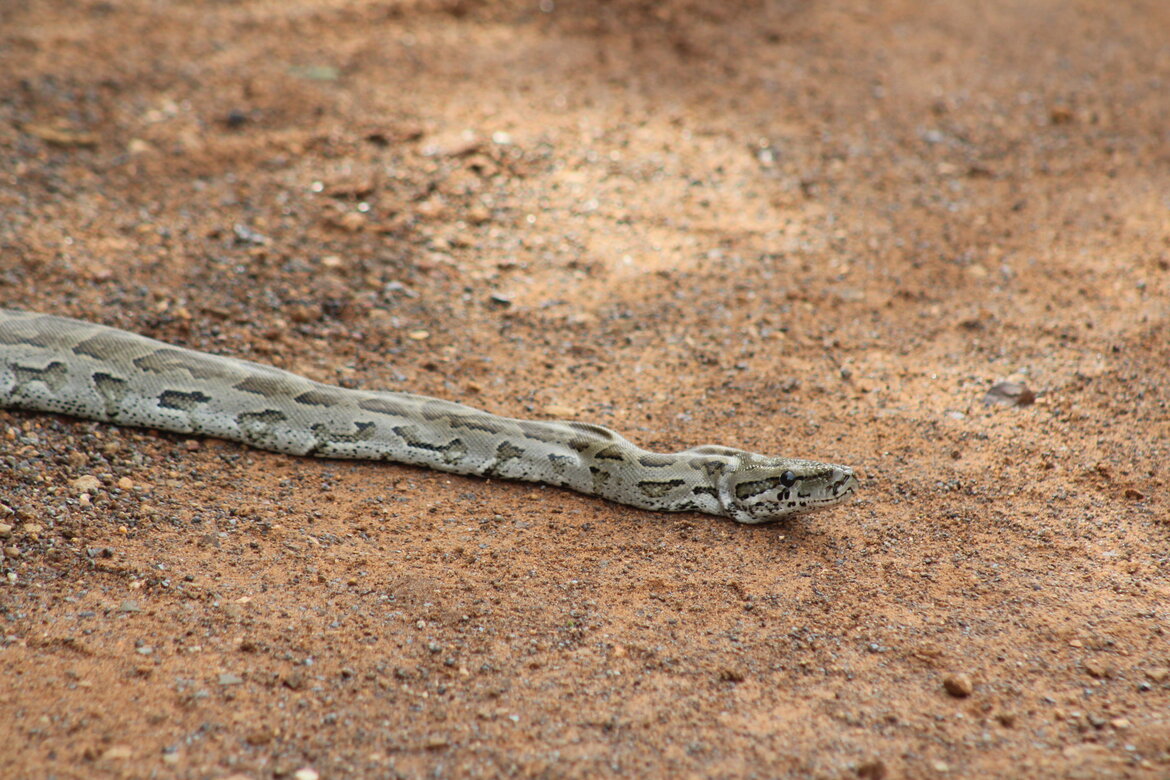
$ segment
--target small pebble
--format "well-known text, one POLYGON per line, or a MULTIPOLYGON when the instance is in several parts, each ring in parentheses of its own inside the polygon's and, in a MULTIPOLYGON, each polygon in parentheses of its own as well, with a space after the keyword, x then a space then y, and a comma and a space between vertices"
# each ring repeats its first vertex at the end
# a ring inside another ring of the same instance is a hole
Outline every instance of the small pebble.
POLYGON ((248 116, 246 112, 238 108, 230 110, 223 119, 224 124, 231 129, 237 129, 248 123, 248 116))
POLYGON ((297 770, 293 773, 294 780, 318 780, 319 774, 316 770, 310 767, 304 767, 297 770))
POLYGON ((122 477, 117 481, 116 486, 121 490, 132 490, 134 486, 133 480, 128 477, 122 477))
POLYGON ((264 727, 260 727, 251 731, 246 735, 245 740, 249 745, 258 747, 269 743, 274 739, 275 735, 271 730, 264 727))
POLYGON ((1018 382, 999 382, 992 386, 982 400, 985 405, 997 404, 1011 406, 1027 406, 1033 404, 1036 399, 1035 394, 1025 384, 1018 382))
POLYGON ((100 489, 101 483, 95 476, 87 474, 71 480, 69 484, 70 488, 79 493, 92 492, 100 489))
POLYGON ((943 686, 947 693, 956 698, 964 698, 970 696, 974 690, 974 686, 971 679, 968 675, 961 673, 946 676, 943 680, 943 686))
POLYGON ((747 677, 745 670, 737 667, 725 667, 719 671, 718 678, 722 682, 740 683, 745 681, 747 677))
POLYGON ((339 217, 335 222, 338 226, 350 232, 360 232, 366 224, 367 218, 362 214, 358 212, 347 212, 339 217))

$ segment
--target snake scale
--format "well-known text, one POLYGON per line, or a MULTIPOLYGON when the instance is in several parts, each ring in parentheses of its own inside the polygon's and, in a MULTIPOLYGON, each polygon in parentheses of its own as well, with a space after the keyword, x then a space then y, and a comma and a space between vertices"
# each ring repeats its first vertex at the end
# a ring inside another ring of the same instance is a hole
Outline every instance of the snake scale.
POLYGON ((766 456, 711 444, 668 455, 642 450, 612 430, 590 423, 510 419, 452 402, 408 393, 360 391, 322 384, 270 366, 185 349, 122 330, 62 317, 0 308, 0 407, 56 413, 112 423, 228 439, 263 449, 292 455, 388 461, 483 477, 522 480, 562 487, 644 509, 670 512, 697 511, 755 525, 846 500, 859 484, 849 467, 806 460, 766 456))

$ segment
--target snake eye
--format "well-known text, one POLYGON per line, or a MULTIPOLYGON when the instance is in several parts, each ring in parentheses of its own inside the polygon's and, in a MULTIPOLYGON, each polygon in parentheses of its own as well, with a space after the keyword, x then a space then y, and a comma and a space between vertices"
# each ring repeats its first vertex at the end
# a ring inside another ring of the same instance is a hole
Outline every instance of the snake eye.
POLYGON ((790 470, 785 470, 780 476, 780 482, 785 487, 790 487, 794 485, 797 480, 796 475, 790 470))

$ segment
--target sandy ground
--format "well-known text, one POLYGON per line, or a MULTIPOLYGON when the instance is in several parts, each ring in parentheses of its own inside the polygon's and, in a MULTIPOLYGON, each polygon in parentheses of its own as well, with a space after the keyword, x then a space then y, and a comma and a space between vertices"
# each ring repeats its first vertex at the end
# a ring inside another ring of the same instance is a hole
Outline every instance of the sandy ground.
POLYGON ((248 0, 237 2, 15 0, 0 7, 0 305, 79 316, 203 350, 269 362, 328 382, 439 395, 516 417, 570 416, 607 425, 659 451, 712 442, 852 464, 865 480, 854 502, 772 527, 745 527, 707 516, 653 514, 550 488, 455 477, 408 467, 295 459, 220 442, 0 410, 0 774, 6 778, 529 777, 1170 777, 1170 476, 1170 3, 1046 0, 848 2, 248 0), (987 390, 1004 379, 1024 384, 1035 403, 985 405, 987 390))

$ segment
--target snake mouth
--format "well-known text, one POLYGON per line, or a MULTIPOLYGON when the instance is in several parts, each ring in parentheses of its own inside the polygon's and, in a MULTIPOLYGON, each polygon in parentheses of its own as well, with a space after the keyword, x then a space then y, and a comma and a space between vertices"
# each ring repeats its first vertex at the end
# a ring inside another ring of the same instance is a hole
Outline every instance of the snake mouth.
POLYGON ((840 501, 857 490, 860 484, 852 469, 846 467, 834 466, 833 478, 828 485, 832 496, 829 500, 833 502, 840 501))

